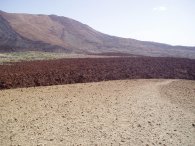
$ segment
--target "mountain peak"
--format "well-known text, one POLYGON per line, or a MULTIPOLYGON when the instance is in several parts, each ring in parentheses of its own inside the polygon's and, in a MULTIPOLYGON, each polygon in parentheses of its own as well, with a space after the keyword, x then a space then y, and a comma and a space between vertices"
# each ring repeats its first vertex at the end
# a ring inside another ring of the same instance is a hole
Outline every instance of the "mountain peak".
POLYGON ((135 54, 133 55, 154 56, 165 56, 191 58, 195 57, 195 48, 176 46, 174 47, 169 45, 158 43, 140 41, 132 39, 128 39, 107 35, 97 31, 87 25, 67 17, 54 15, 33 15, 6 13, 1 11, 0 20, 0 52, 5 51, 28 51, 35 50, 42 51, 76 53, 90 53, 107 53, 109 52, 135 54))

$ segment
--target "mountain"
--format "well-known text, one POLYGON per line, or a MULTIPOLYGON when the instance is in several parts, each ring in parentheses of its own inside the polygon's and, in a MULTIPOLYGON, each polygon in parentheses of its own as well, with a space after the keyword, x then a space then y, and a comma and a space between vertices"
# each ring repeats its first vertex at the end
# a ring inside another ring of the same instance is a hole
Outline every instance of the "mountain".
POLYGON ((152 42, 140 41, 133 39, 127 38, 123 38, 112 36, 99 32, 88 26, 72 19, 64 17, 53 15, 41 15, 23 14, 7 13, 0 10, 0 52, 9 52, 32 51, 61 52, 65 53, 88 54, 119 53, 123 53, 136 55, 149 56, 172 57, 191 58, 195 58, 195 47, 175 46, 159 43, 152 42))

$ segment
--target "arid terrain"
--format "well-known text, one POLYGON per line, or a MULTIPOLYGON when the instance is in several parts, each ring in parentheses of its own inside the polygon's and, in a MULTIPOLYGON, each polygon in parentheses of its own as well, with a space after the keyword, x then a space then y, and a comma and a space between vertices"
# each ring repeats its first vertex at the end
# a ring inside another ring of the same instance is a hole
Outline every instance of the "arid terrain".
MULTIPOLYGON (((154 42, 137 40, 132 38, 123 38, 102 33, 85 24, 67 17, 54 15, 15 13, 8 13, 0 10, 0 146, 54 146, 77 145, 108 145, 149 146, 153 145, 172 146, 195 146, 195 46, 189 46, 173 45, 154 42)), ((189 33, 183 33, 176 29, 170 30, 145 26, 145 22, 135 25, 147 27, 134 33, 130 31, 131 36, 137 36, 136 33, 140 35, 147 29, 152 28, 156 38, 168 40, 163 42, 173 42, 165 35, 156 35, 158 31, 175 33, 174 31, 178 33, 177 37, 181 40, 181 45, 183 41, 191 42, 189 33)), ((118 27, 123 28, 124 23, 115 19, 118 23, 122 23, 118 27)), ((171 34, 170 36, 174 43, 175 38, 171 34)), ((143 35, 144 40, 151 40, 143 35)), ((170 21, 165 21, 168 25, 170 21)), ((143 19, 152 22, 152 20, 143 19)))
POLYGON ((0 53, 21 52, 35 51, 44 52, 60 53, 64 53, 68 55, 75 54, 80 54, 84 55, 89 54, 108 54, 112 53, 127 54, 155 57, 167 57, 186 58, 195 59, 195 47, 183 46, 175 46, 154 42, 140 41, 135 39, 129 38, 123 38, 115 36, 108 35, 100 32, 94 29, 87 25, 67 17, 60 16, 54 15, 42 15, 15 13, 7 13, 0 10, 0 53))
POLYGON ((95 82, 109 80, 132 79, 184 79, 195 80, 195 60, 176 58, 170 58, 136 57, 119 57, 117 58, 82 58, 50 60, 22 62, 4 65, 0 65, 0 89, 16 88, 21 87, 43 86, 65 84, 82 83, 91 82, 95 82))
POLYGON ((191 146, 195 145, 195 81, 185 80, 155 80, 136 80, 110 81, 94 83, 87 83, 68 85, 63 85, 43 87, 11 89, 0 91, 0 145, 4 146, 13 145, 33 145, 40 146, 44 145, 51 146, 55 145, 59 146, 70 145, 116 145, 149 146, 153 145, 172 146, 191 146))

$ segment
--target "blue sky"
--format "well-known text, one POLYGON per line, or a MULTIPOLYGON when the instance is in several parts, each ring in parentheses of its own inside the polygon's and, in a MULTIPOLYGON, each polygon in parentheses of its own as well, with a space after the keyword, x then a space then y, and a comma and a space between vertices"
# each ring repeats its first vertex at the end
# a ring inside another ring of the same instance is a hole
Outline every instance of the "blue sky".
POLYGON ((0 10, 8 12, 21 13, 44 14, 54 14, 69 17, 77 20, 88 25, 97 30, 108 34, 128 38, 133 38, 141 40, 149 41, 153 41, 175 45, 182 45, 195 46, 195 0, 0 0, 0 10))

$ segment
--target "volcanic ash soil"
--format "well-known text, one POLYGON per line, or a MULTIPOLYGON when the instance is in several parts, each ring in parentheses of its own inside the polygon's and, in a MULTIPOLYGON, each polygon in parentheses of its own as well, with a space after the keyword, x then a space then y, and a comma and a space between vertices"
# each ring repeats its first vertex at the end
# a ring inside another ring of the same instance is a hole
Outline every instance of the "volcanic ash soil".
POLYGON ((152 80, 124 80, 90 83, 52 86, 44 87, 12 89, 0 91, 0 146, 19 145, 30 146, 34 145, 39 146, 45 145, 49 146, 80 145, 129 145, 138 146, 159 145, 184 146, 195 145, 195 81, 177 80, 152 80))

